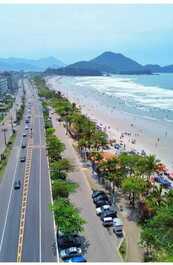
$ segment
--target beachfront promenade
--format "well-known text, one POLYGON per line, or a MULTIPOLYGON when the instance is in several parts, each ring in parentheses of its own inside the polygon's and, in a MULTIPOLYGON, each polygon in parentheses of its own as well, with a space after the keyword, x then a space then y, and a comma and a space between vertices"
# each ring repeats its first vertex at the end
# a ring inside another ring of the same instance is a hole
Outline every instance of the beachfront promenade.
MULTIPOLYGON (((64 143, 66 148, 64 152, 64 157, 71 161, 75 167, 74 171, 69 174, 70 180, 74 181, 80 185, 76 193, 73 193, 70 197, 72 201, 80 211, 82 216, 87 222, 85 226, 85 230, 84 234, 86 241, 87 260, 91 262, 105 261, 109 261, 116 262, 121 261, 120 256, 118 252, 118 248, 120 244, 121 240, 117 238, 113 232, 104 228, 101 223, 95 212, 95 207, 92 202, 91 195, 91 188, 100 189, 104 189, 92 176, 92 172, 91 168, 87 168, 83 165, 77 152, 74 147, 74 142, 71 137, 67 135, 62 123, 58 121, 58 115, 51 110, 50 114, 52 121, 56 136, 64 143)), ((128 202, 120 193, 120 199, 118 205, 123 206, 124 211, 120 213, 120 217, 122 218, 125 226, 124 228, 126 236, 127 244, 127 260, 130 262, 136 262, 143 261, 143 253, 142 249, 138 245, 140 234, 140 229, 134 220, 130 220, 129 215, 128 208, 126 208, 128 202)))
POLYGON ((121 260, 120 256, 117 250, 120 242, 116 237, 114 233, 109 230, 105 229, 97 216, 95 211, 95 207, 92 201, 91 194, 91 188, 89 182, 85 173, 84 174, 85 170, 76 151, 73 146, 73 141, 66 133, 63 125, 58 122, 58 114, 51 114, 52 121, 56 136, 64 143, 66 148, 64 152, 64 157, 71 161, 75 168, 69 175, 69 179, 79 184, 78 191, 70 195, 70 199, 74 204, 80 211, 81 215, 87 222, 85 226, 84 236, 86 240, 85 244, 86 246, 86 256, 88 262, 120 262, 121 260))

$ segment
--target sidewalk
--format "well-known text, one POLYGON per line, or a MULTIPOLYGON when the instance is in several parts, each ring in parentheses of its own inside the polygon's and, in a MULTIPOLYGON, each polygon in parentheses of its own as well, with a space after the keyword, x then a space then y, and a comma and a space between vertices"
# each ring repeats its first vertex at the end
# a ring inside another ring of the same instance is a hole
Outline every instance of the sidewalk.
POLYGON ((79 156, 74 147, 74 142, 65 132, 64 126, 57 121, 57 115, 53 113, 52 118, 53 126, 56 130, 55 133, 60 140, 64 143, 66 148, 64 152, 64 157, 71 161, 75 168, 72 173, 71 171, 68 176, 69 179, 79 184, 79 187, 76 192, 70 195, 70 199, 73 203, 79 210, 81 215, 86 221, 83 234, 82 232, 84 244, 83 250, 88 262, 121 262, 120 256, 117 250, 120 241, 115 235, 111 229, 104 228, 100 219, 96 214, 95 206, 93 203, 91 196, 92 191, 89 180, 86 173, 86 169, 83 165, 81 161, 79 156))
MULTIPOLYGON (((89 203, 88 195, 90 198, 91 189, 100 189, 104 190, 104 187, 100 185, 97 181, 93 176, 91 168, 82 164, 78 155, 74 147, 74 142, 69 136, 65 134, 65 130, 61 124, 57 120, 58 115, 53 113, 52 118, 53 126, 56 130, 55 133, 61 140, 65 144, 66 148, 64 153, 64 157, 70 160, 75 166, 75 171, 69 176, 71 180, 77 182, 80 186, 79 191, 74 194, 72 194, 71 198, 78 208, 80 204, 80 209, 82 214, 86 220, 90 222, 91 227, 86 227, 87 232, 86 233, 86 237, 90 237, 94 241, 94 235, 90 236, 91 231, 88 231, 88 228, 92 230, 92 225, 93 227, 94 223, 96 228, 98 220, 100 226, 100 220, 96 217, 94 212, 94 217, 92 217, 93 213, 93 209, 92 208, 90 213, 90 206, 87 205, 89 203), (83 202, 83 200, 85 196, 87 197, 83 202)), ((133 221, 128 218, 130 212, 128 208, 128 201, 125 197, 122 192, 118 192, 118 196, 119 200, 117 204, 119 207, 120 205, 123 207, 123 211, 119 212, 119 217, 123 220, 124 224, 124 230, 126 235, 127 245, 128 246, 127 251, 127 262, 143 262, 143 253, 141 249, 138 244, 140 237, 140 227, 133 221)), ((116 241, 116 237, 113 233, 113 238, 108 238, 108 240, 115 242, 115 248, 117 248, 121 240, 116 241)), ((101 261, 109 261, 103 258, 99 260, 101 261)), ((95 254, 93 251, 90 255, 93 257, 95 254)), ((91 261, 99 261, 92 258, 91 261)), ((102 251, 98 254, 102 256, 102 251)), ((101 230, 104 228, 102 227, 99 229, 101 230)), ((91 204, 91 209, 93 206, 91 204)))

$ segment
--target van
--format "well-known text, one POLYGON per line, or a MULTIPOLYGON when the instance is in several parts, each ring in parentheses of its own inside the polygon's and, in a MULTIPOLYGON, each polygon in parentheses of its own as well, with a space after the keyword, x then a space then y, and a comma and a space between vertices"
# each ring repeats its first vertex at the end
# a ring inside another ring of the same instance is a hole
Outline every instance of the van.
POLYGON ((122 220, 118 218, 114 218, 113 221, 113 232, 118 236, 122 236, 123 234, 123 224, 122 220))
POLYGON ((112 226, 113 224, 113 218, 111 217, 106 217, 102 219, 102 222, 103 226, 107 227, 108 226, 112 226))

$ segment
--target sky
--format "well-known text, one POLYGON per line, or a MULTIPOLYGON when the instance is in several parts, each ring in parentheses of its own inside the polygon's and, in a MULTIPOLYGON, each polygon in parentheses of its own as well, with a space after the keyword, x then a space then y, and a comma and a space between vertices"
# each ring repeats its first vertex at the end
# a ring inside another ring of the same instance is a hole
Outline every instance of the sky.
POLYGON ((81 60, 88 60, 96 56, 105 51, 111 51, 123 54, 143 64, 153 63, 162 65, 173 64, 173 5, 132 5, 90 4, 85 4, 81 5, 77 4, 38 5, 34 4, 26 5, 9 5, 0 5, 0 57, 16 57, 39 58, 43 57, 54 56, 61 60, 66 64, 81 60))

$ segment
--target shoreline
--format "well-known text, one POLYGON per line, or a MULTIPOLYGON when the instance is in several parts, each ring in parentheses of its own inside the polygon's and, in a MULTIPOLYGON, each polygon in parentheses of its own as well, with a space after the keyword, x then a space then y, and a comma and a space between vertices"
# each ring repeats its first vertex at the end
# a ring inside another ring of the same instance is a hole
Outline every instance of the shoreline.
POLYGON ((162 161, 171 170, 173 169, 172 148, 173 150, 171 139, 172 141, 171 132, 171 123, 168 127, 170 126, 168 129, 164 127, 164 123, 160 122, 156 120, 149 119, 121 111, 116 109, 112 110, 105 106, 99 104, 99 101, 93 98, 89 98, 85 97, 81 94, 75 94, 70 92, 69 89, 63 88, 62 83, 58 82, 57 75, 56 77, 47 78, 47 83, 50 88, 61 91, 70 101, 75 102, 78 107, 80 106, 82 113, 88 117, 102 127, 111 139, 115 139, 118 143, 121 141, 126 145, 126 149, 135 149, 141 153, 141 150, 145 150, 147 154, 151 153, 156 155, 156 157, 162 161), (135 144, 131 143, 135 140, 135 144))

